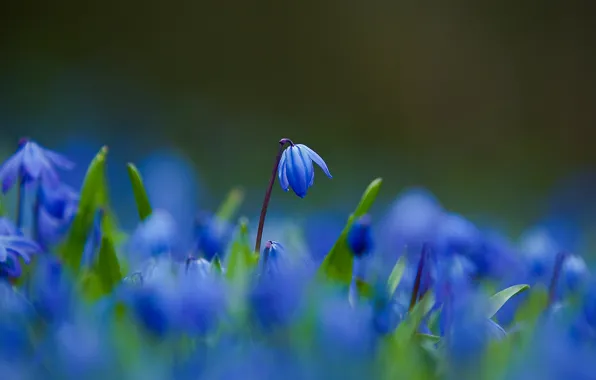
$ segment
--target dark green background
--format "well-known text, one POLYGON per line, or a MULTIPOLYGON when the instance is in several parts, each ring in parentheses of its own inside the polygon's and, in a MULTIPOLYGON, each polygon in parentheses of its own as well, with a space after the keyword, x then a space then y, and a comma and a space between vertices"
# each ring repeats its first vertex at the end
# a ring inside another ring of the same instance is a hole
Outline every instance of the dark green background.
POLYGON ((94 135, 118 149, 123 159, 136 159, 157 147, 178 147, 193 159, 211 195, 237 184, 245 184, 250 198, 260 200, 279 138, 288 137, 311 146, 326 159, 335 178, 328 182, 319 171, 315 187, 305 201, 275 194, 276 202, 290 208, 327 206, 331 211, 349 209, 371 178, 385 177, 384 197, 388 200, 405 186, 422 185, 432 190, 447 207, 466 213, 494 214, 505 218, 515 230, 537 217, 551 188, 565 176, 579 170, 590 170, 596 161, 594 138, 596 87, 596 34, 593 7, 589 1, 334 1, 330 0, 280 1, 27 1, 3 0, 0 9, 0 117, 4 146, 29 133, 50 146, 66 134, 94 135))

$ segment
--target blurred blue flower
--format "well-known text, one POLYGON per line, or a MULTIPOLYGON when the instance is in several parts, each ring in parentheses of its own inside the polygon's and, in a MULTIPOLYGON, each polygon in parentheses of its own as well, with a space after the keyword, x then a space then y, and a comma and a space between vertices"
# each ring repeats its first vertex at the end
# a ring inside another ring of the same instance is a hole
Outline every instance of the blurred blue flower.
POLYGON ((539 227, 535 227, 524 233, 520 240, 520 252, 530 275, 537 281, 548 283, 552 274, 556 256, 561 249, 557 243, 545 228, 539 227))
POLYGON ((71 187, 63 183, 60 183, 54 186, 44 185, 40 185, 39 198, 40 206, 44 208, 47 213, 53 217, 60 220, 67 220, 73 217, 77 209, 79 197, 79 193, 71 187))
POLYGON ((127 293, 126 300, 127 304, 132 308, 133 315, 145 330, 159 337, 164 337, 173 327, 173 323, 175 316, 175 295, 170 287, 160 287, 155 284, 150 286, 145 285, 140 287, 130 288, 127 293))
POLYGON ((302 144, 293 144, 283 152, 279 164, 278 171, 278 175, 281 187, 286 192, 291 187, 295 194, 301 198, 305 197, 309 188, 314 184, 314 170, 313 161, 320 167, 329 178, 332 178, 328 168, 325 162, 318 154, 308 147, 302 144))
POLYGON ((29 264, 31 260, 31 255, 41 252, 41 248, 37 243, 30 239, 19 235, 0 235, 0 277, 7 277, 11 278, 20 277, 22 270, 19 259, 21 259, 27 264, 29 264))
POLYGON ((499 340, 503 339, 507 335, 502 327, 486 317, 486 312, 488 305, 488 299, 480 292, 468 288, 467 292, 458 291, 444 307, 444 312, 450 314, 447 320, 445 341, 449 359, 451 360, 451 365, 458 369, 461 366, 477 365, 490 341, 499 340))
POLYGON ((368 254, 372 250, 373 246, 371 228, 371 219, 369 215, 364 215, 353 223, 352 227, 351 227, 347 237, 347 242, 350 249, 355 257, 361 257, 368 254))
POLYGON ((190 276, 197 278, 203 278, 209 276, 212 272, 212 263, 202 258, 188 258, 185 264, 185 273, 190 276))
POLYGON ((408 254, 417 257, 421 251, 424 243, 434 243, 436 239, 439 225, 442 215, 442 207, 433 195, 429 192, 423 189, 416 188, 407 191, 400 195, 391 207, 383 223, 384 236, 385 244, 387 244, 385 251, 394 253, 391 262, 394 262, 396 254, 401 255, 405 248, 408 254))
POLYGON ((201 213, 196 217, 195 224, 196 249, 210 262, 216 255, 223 259, 226 253, 228 245, 233 235, 233 228, 227 221, 221 220, 215 216, 208 213, 201 213))
POLYGON ((20 234, 15 224, 9 219, 5 217, 0 217, 0 235, 16 235, 20 234))
POLYGON ((129 245, 130 259, 135 266, 149 258, 167 254, 172 254, 177 247, 178 239, 178 233, 176 224, 173 218, 166 210, 153 210, 153 213, 137 227, 129 241, 129 245))
POLYGON ((27 291, 27 295, 40 316, 46 321, 52 323, 62 321, 71 316, 75 308, 77 300, 76 295, 73 291, 75 287, 75 284, 69 273, 56 258, 49 255, 38 256, 31 279, 31 283, 27 291))
POLYGON ((270 240, 266 242, 265 247, 261 256, 259 262, 261 269, 261 274, 266 274, 275 273, 280 271, 280 260, 284 260, 283 256, 284 254, 284 247, 279 243, 275 241, 270 240))
POLYGON ((0 179, 2 182, 2 192, 5 193, 13 187, 20 176, 25 184, 39 180, 48 184, 58 184, 59 178, 56 169, 68 170, 73 168, 74 164, 69 160, 63 156, 50 150, 43 148, 36 143, 30 140, 22 140, 16 153, 3 163, 0 169, 0 179))
POLYGON ((248 300, 253 316, 258 325, 265 329, 281 326, 285 326, 294 321, 303 311, 306 286, 312 274, 307 269, 298 267, 289 268, 283 267, 282 272, 267 272, 274 275, 270 275, 260 276, 255 279, 249 291, 248 300))
POLYGON ((453 213, 445 213, 441 218, 438 226, 436 246, 439 254, 464 254, 477 248, 481 240, 481 233, 473 223, 461 216, 453 213))
POLYGON ((176 299, 176 308, 174 318, 175 328, 182 334, 201 335, 206 333, 215 328, 218 322, 222 319, 226 304, 226 300, 225 285, 222 278, 213 274, 204 276, 183 276, 177 286, 176 299))
POLYGON ((590 275, 589 271, 585 262, 580 256, 574 255, 568 255, 565 259, 562 267, 561 280, 559 284, 563 286, 563 292, 569 292, 574 293, 580 291, 589 279, 590 275))

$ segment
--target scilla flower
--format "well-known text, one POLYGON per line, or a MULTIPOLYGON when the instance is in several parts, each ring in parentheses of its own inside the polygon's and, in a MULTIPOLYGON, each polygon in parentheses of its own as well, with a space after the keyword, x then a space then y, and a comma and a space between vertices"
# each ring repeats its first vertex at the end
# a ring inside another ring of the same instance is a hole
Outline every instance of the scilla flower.
POLYGON ((361 257, 369 253, 372 247, 371 224, 371 219, 369 215, 364 215, 353 224, 348 234, 347 239, 348 245, 355 257, 361 257))
POLYGON ((291 187, 295 194, 302 198, 306 195, 308 188, 312 186, 314 182, 314 170, 313 161, 320 167, 329 178, 332 178, 328 168, 325 162, 318 154, 308 147, 302 144, 293 144, 283 152, 278 169, 278 175, 281 186, 285 192, 291 187))
POLYGON ((5 194, 14 185, 20 176, 25 184, 39 180, 52 184, 58 184, 58 175, 56 169, 61 169, 68 170, 73 168, 74 164, 69 160, 63 156, 55 152, 43 148, 31 140, 23 139, 19 143, 19 147, 16 153, 7 160, 0 168, 0 179, 2 182, 2 190, 5 194))
POLYGON ((41 249, 37 243, 30 239, 22 236, 14 235, 4 235, 0 237, 0 277, 8 276, 12 278, 19 277, 22 271, 19 259, 20 258, 27 264, 30 262, 32 254, 39 253, 41 249))

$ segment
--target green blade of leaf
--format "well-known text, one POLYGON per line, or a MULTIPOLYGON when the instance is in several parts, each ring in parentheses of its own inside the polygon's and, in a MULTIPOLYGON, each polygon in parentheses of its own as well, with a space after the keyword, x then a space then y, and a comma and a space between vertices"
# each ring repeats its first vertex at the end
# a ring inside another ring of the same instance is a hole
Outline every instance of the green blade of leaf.
POLYGON ((406 344, 416 334, 424 316, 431 310, 435 303, 434 295, 429 290, 408 314, 407 318, 399 325, 392 336, 395 340, 401 344, 406 344))
POLYGON ((127 167, 128 173, 132 186, 134 196, 140 220, 144 220, 151 215, 152 209, 144 184, 140 173, 134 164, 128 162, 127 167))
POLYGON ((117 255, 112 240, 109 236, 103 236, 96 264, 94 265, 93 271, 98 276, 105 294, 109 294, 121 281, 123 277, 117 255))
POLYGON ((382 182, 382 178, 378 178, 371 182, 365 191, 356 209, 349 219, 340 236, 324 260, 319 270, 319 274, 329 279, 335 280, 349 286, 352 279, 353 261, 353 256, 347 244, 346 239, 352 225, 356 219, 366 214, 369 210, 377 196, 382 182))
POLYGON ((420 333, 416 333, 416 337, 420 342, 424 344, 426 342, 435 344, 439 342, 441 339, 441 337, 436 335, 420 333))
POLYGON ((241 218, 239 228, 239 235, 233 243, 226 263, 226 277, 232 280, 238 280, 243 281, 247 275, 249 270, 256 264, 256 259, 249 244, 248 229, 248 222, 245 218, 241 218))
POLYGON ((221 220, 228 221, 232 219, 235 216, 243 202, 244 198, 244 194, 243 190, 239 188, 235 188, 230 191, 226 199, 222 204, 216 213, 216 217, 221 220))
POLYGON ((220 260, 218 255, 215 255, 212 261, 212 264, 217 273, 222 273, 223 270, 222 269, 221 260, 220 260))
POLYGON ((67 236, 64 243, 58 250, 58 254, 62 258, 64 265, 72 270, 75 274, 79 272, 82 255, 87 238, 93 226, 96 210, 107 206, 107 187, 105 178, 106 158, 108 149, 104 146, 90 163, 82 186, 78 209, 67 236))
POLYGON ((389 277, 387 285, 387 290, 389 296, 393 295, 399 284, 403 275, 406 265, 406 258, 402 255, 398 260, 395 265, 389 277))
POLYGON ((486 314, 488 318, 492 318, 509 299, 517 294, 529 289, 529 285, 523 284, 519 284, 507 288, 493 295, 490 299, 489 303, 489 307, 486 314))

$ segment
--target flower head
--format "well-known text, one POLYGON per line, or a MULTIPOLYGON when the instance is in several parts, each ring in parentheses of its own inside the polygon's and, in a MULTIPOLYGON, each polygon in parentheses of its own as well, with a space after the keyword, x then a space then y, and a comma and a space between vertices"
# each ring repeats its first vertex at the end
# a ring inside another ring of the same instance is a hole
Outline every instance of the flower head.
POLYGON ((20 258, 27 264, 30 262, 32 254, 38 253, 42 250, 37 243, 30 239, 22 236, 14 235, 4 235, 0 237, 0 277, 4 276, 13 277, 19 277, 22 271, 19 259, 20 258))
POLYGON ((228 244, 232 236, 233 228, 228 222, 207 213, 200 213, 195 220, 195 230, 196 246, 199 252, 210 262, 217 254, 221 259, 225 255, 228 244))
POLYGON ((0 217, 0 235, 16 235, 18 234, 18 230, 15 224, 9 219, 5 217, 0 217))
POLYGON ((49 184, 58 184, 58 175, 56 169, 68 170, 73 168, 74 164, 62 155, 47 149, 43 148, 33 141, 24 139, 19 142, 19 147, 16 153, 7 160, 0 168, 0 179, 2 182, 2 192, 5 193, 10 190, 20 176, 25 184, 41 180, 49 184))
POLYGON ((293 144, 284 151, 280 160, 278 170, 278 175, 282 189, 288 191, 290 186, 297 196, 302 198, 306 195, 308 188, 312 186, 314 182, 314 170, 313 161, 320 167, 329 178, 332 178, 328 168, 325 162, 318 154, 308 147, 302 144, 293 144))
POLYGON ((371 223, 371 218, 367 214, 356 221, 352 226, 348 234, 347 239, 348 244, 354 256, 361 257, 369 253, 372 248, 371 223))

